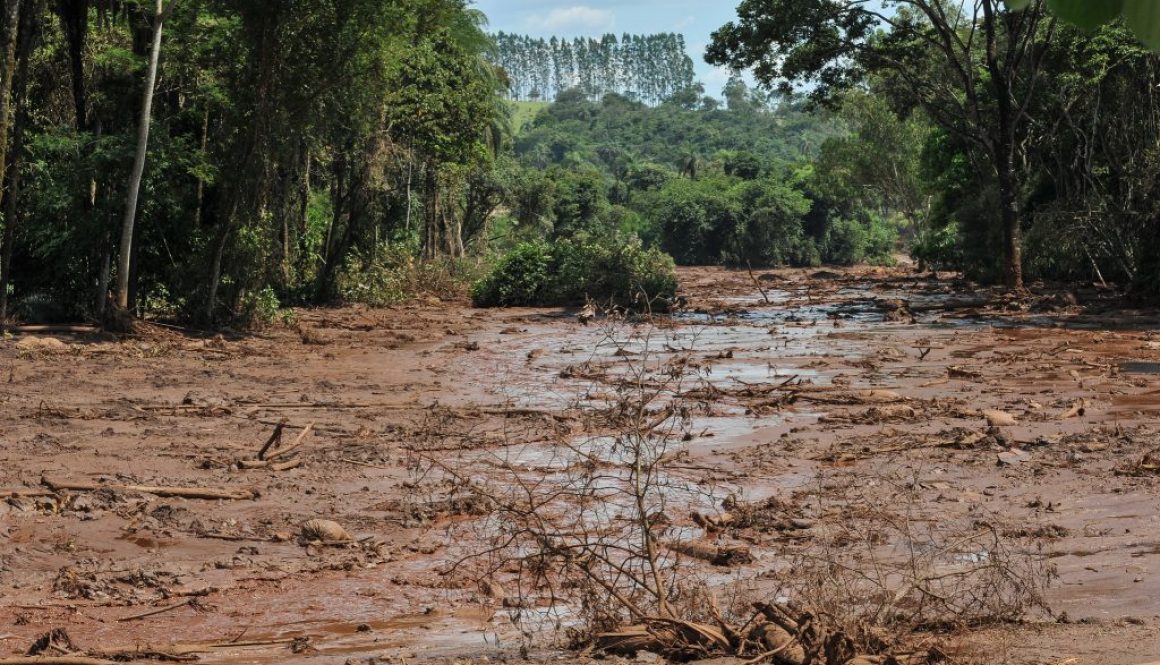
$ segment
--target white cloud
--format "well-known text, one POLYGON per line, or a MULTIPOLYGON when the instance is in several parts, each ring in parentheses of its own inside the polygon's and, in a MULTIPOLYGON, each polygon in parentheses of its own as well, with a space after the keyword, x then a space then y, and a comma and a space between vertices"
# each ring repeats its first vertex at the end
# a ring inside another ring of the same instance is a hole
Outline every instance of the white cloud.
POLYGON ((579 5, 570 7, 554 9, 546 14, 534 14, 526 17, 525 22, 529 28, 537 31, 553 33, 559 32, 576 33, 611 30, 615 24, 614 13, 610 10, 599 9, 587 6, 579 5))
POLYGON ((678 21, 674 26, 674 31, 680 32, 686 29, 695 24, 696 20, 695 17, 690 15, 678 21))

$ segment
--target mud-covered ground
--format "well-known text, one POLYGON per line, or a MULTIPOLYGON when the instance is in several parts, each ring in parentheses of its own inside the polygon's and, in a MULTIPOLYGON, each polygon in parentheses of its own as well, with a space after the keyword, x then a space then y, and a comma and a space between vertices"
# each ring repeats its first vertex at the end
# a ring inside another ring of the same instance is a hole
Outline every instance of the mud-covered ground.
MULTIPOLYGON (((637 367, 681 365, 692 377, 669 395, 682 434, 660 463, 670 488, 665 527, 682 542, 746 550, 746 558, 718 567, 691 556, 682 569, 720 591, 722 605, 787 593, 842 605, 829 580, 876 577, 892 590, 915 582, 882 573, 912 564, 971 573, 940 602, 999 612, 1019 609, 1026 622, 976 628, 942 626, 940 651, 962 662, 1128 665, 1160 660, 1160 422, 1160 319, 1104 289, 1033 289, 1033 297, 1016 299, 952 279, 866 268, 839 272, 782 270, 753 275, 714 269, 682 270, 687 309, 652 325, 599 318, 586 327, 566 310, 473 310, 460 303, 431 302, 393 309, 302 310, 294 324, 257 335, 202 337, 157 326, 130 340, 40 332, 5 336, 0 349, 0 657, 23 654, 47 630, 64 627, 77 649, 93 654, 193 654, 208 663, 328 663, 519 657, 523 639, 511 620, 513 608, 551 609, 544 598, 515 598, 502 577, 482 585, 449 572, 464 555, 486 548, 495 508, 453 479, 495 484, 559 474, 557 447, 614 429, 606 415, 637 367), (303 533, 304 522, 335 521, 347 534, 303 533), (280 423, 281 441, 258 453, 280 423), (1043 604, 1030 602, 1043 585, 1043 604)), ((563 658, 547 622, 533 636, 534 658, 563 658)))

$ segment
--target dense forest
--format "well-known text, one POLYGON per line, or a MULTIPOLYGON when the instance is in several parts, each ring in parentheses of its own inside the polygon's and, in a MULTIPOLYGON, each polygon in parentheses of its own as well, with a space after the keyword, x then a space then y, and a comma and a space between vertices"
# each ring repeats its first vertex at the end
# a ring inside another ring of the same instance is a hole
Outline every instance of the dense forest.
POLYGON ((281 3, 199 0, 158 3, 13 0, 5 3, 2 116, 0 139, 5 163, 2 312, 28 319, 103 315, 112 289, 121 310, 170 314, 209 323, 264 318, 282 302, 325 301, 338 297, 341 269, 351 257, 393 248, 461 256, 465 183, 490 168, 506 122, 501 73, 485 57, 492 44, 483 30, 484 17, 459 0, 298 0, 281 3))
POLYGON ((939 0, 891 0, 885 14, 837 0, 743 2, 740 20, 715 33, 708 60, 753 72, 764 88, 755 92, 735 76, 717 99, 695 83, 679 36, 545 42, 485 33, 485 18, 462 0, 299 0, 274 4, 244 0, 187 0, 164 2, 3 0, 0 68, 1 234, 0 316, 28 321, 87 318, 117 325, 125 316, 163 316, 209 324, 260 324, 291 303, 395 302, 419 288, 476 281, 477 303, 560 302, 615 291, 622 297, 645 280, 665 296, 675 288, 670 262, 745 265, 889 262, 897 252, 912 252, 923 266, 961 268, 974 278, 1013 286, 1044 278, 1120 282, 1146 292, 1160 285, 1157 209, 1160 61, 1123 22, 1072 16, 1082 27, 1059 21, 1040 1, 1019 12, 985 0, 972 11, 951 11, 939 0), (553 103, 516 131, 507 99, 553 94, 553 103), (565 266, 579 274, 624 273, 615 286, 572 284, 566 295, 551 285, 565 266), (514 289, 501 282, 521 272, 504 255, 510 253, 542 276, 514 289))
POLYGON ((551 100, 564 90, 579 89, 596 101, 607 93, 617 93, 652 105, 694 85, 694 66, 687 53, 683 35, 671 33, 648 35, 624 34, 619 40, 615 34, 606 34, 600 38, 546 39, 500 32, 495 35, 495 62, 506 72, 509 82, 508 95, 511 99, 525 101, 551 100))

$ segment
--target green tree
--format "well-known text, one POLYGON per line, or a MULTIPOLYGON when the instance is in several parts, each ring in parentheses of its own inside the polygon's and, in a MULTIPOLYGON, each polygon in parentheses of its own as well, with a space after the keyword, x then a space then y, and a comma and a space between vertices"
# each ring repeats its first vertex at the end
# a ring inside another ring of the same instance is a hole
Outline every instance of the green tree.
POLYGON ((995 224, 1002 229, 1006 283, 1013 289, 1023 289, 1023 233, 1019 194, 1026 174, 1022 172, 1031 105, 1038 73, 1054 30, 1054 21, 1045 14, 1043 0, 1035 0, 1027 10, 1018 13, 1005 10, 1001 0, 982 0, 962 6, 938 0, 885 0, 883 12, 863 3, 849 3, 838 0, 743 0, 739 8, 740 19, 716 31, 706 57, 710 63, 752 70, 759 81, 791 93, 796 85, 811 84, 810 96, 821 101, 833 101, 837 95, 872 76, 881 77, 897 108, 921 107, 933 123, 967 142, 978 167, 993 179, 999 196, 995 224))

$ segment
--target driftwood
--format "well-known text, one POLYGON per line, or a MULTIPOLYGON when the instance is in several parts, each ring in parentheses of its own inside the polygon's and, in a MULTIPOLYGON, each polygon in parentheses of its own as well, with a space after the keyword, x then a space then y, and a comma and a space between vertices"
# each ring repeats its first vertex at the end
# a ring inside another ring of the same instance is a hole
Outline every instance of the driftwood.
POLYGON ((119 665, 116 661, 80 656, 24 656, 9 658, 0 658, 0 665, 119 665))
POLYGON ((170 606, 155 609, 145 612, 125 617, 120 618, 116 621, 123 622, 138 620, 168 612, 182 607, 191 606, 197 606, 198 602, 197 597, 190 597, 185 600, 170 606))
MULTIPOLYGON (((121 662, 128 660, 150 658, 169 660, 187 660, 199 654, 209 653, 218 650, 236 648, 292 645, 296 640, 292 638, 275 638, 277 639, 222 642, 195 643, 158 645, 138 645, 106 649, 91 650, 89 653, 95 656, 112 659, 112 661, 97 661, 102 664, 121 662)), ((86 663, 78 663, 75 665, 89 665, 86 663)), ((0 665, 8 665, 1 660, 0 665)))
POLYGON ((282 462, 276 462, 257 460, 239 460, 238 464, 239 468, 248 470, 259 469, 269 469, 275 471, 284 471, 299 467, 303 464, 303 460, 297 458, 282 462))
POLYGON ((670 550, 719 566, 725 566, 740 565, 753 562, 753 557, 748 547, 743 545, 715 545, 710 543, 696 542, 669 541, 664 544, 670 550))
POLYGON ((74 491, 98 491, 104 489, 151 494, 162 497, 214 500, 251 500, 257 498, 257 492, 251 489, 237 490, 206 488, 192 488, 138 485, 123 485, 102 483, 59 481, 42 477, 41 483, 51 489, 58 492, 63 490, 74 491))
POLYGON ((313 431, 314 423, 308 423, 289 445, 280 448, 283 429, 287 427, 286 423, 277 423, 274 430, 258 452, 256 459, 244 459, 237 462, 239 468, 248 470, 257 469, 269 469, 275 471, 284 471, 299 467, 303 464, 302 460, 297 458, 280 461, 275 461, 280 457, 285 457, 300 447, 308 435, 313 431))
POLYGON ((257 454, 257 460, 261 461, 265 461, 267 452, 274 446, 279 445, 281 441, 282 432, 285 426, 284 422, 277 424, 272 432, 257 454))
POLYGON ((261 454, 258 459, 269 460, 273 460, 280 457, 284 457, 301 446, 306 437, 313 431, 314 423, 309 423, 303 429, 289 445, 285 447, 276 449, 272 452, 266 452, 264 458, 261 454))

